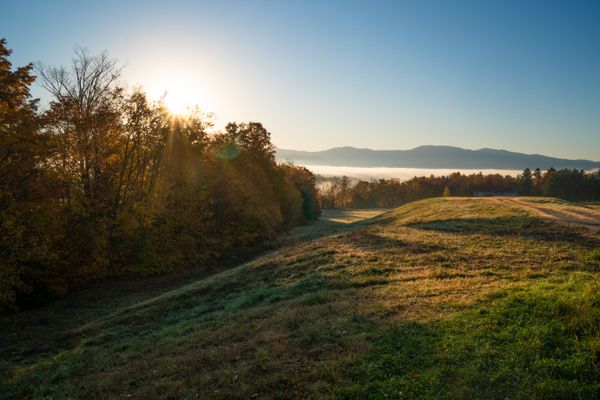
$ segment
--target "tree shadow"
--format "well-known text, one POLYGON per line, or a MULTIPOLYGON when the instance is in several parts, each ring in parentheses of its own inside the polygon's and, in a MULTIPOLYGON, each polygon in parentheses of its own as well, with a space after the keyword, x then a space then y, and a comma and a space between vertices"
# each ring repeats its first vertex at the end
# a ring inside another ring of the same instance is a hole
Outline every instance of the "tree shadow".
POLYGON ((379 252, 396 251, 400 249, 406 250, 411 253, 423 254, 443 250, 443 246, 432 244, 417 243, 392 237, 380 235, 375 233, 363 230, 348 232, 345 237, 351 241, 352 245, 360 250, 372 252, 379 252))

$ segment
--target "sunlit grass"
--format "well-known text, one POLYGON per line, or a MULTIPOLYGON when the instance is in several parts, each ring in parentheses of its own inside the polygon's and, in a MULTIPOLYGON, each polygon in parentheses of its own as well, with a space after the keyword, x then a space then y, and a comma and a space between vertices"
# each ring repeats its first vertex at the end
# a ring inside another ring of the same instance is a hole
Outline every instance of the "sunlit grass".
POLYGON ((400 323, 389 328, 375 340, 373 352, 365 358, 356 361, 350 368, 349 379, 335 392, 335 397, 370 399, 392 398, 401 399, 423 398, 442 399, 482 398, 489 399, 564 399, 568 398, 593 399, 600 395, 599 366, 600 349, 600 283, 587 274, 574 274, 570 276, 548 279, 524 288, 503 291, 474 308, 457 314, 448 319, 400 323))

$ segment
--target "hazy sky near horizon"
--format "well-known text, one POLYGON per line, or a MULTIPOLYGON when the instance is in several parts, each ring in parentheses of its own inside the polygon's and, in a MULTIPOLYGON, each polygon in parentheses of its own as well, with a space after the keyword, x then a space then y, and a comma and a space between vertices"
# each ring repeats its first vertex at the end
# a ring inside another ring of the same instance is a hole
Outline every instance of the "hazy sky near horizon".
MULTIPOLYGON (((563 157, 600 159, 600 1, 358 1, 104 1, 48 1, 6 2, 0 6, 0 36, 7 38, 14 66, 36 61, 52 65, 68 65, 76 43, 96 54, 105 49, 127 65, 121 80, 129 86, 141 85, 156 99, 164 90, 183 93, 207 111, 215 112, 217 128, 229 121, 261 121, 270 130, 276 146, 301 150, 316 150, 345 145, 378 149, 405 149, 427 144, 450 145, 474 149, 486 147, 563 157)), ((42 90, 36 87, 35 96, 43 96, 42 90)))

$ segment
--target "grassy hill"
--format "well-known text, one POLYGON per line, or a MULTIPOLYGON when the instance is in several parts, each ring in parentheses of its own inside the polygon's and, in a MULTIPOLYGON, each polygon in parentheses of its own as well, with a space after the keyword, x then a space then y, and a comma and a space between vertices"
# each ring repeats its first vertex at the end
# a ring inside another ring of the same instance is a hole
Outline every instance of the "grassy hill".
POLYGON ((306 230, 299 241, 238 267, 151 297, 116 301, 114 291, 98 296, 91 318, 82 318, 75 303, 63 313, 60 304, 33 317, 25 314, 4 320, 0 340, 0 398, 136 398, 194 399, 199 398, 372 398, 591 399, 600 397, 600 240, 595 223, 599 206, 573 204, 551 199, 527 200, 445 198, 415 202, 364 221, 359 221, 311 236, 306 230), (114 305, 103 309, 103 301, 114 305))

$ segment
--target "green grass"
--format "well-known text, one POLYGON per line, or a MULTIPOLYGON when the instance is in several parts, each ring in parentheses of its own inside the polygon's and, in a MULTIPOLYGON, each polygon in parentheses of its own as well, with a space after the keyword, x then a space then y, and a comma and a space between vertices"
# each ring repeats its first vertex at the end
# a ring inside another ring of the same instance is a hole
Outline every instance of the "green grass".
POLYGON ((499 293, 477 307, 440 321, 421 323, 413 321, 391 327, 375 341, 374 350, 369 356, 356 362, 350 370, 351 380, 335 394, 342 398, 378 399, 383 398, 410 399, 417 398, 440 399, 593 399, 600 398, 600 281, 590 281, 591 276, 578 274, 572 277, 546 280, 533 286, 499 293))
POLYGON ((585 228, 565 226, 541 220, 524 208, 483 199, 448 198, 417 201, 367 220, 348 223, 335 214, 320 224, 295 232, 288 242, 296 242, 236 268, 180 285, 145 290, 136 295, 108 286, 94 295, 84 293, 44 309, 3 319, 0 335, 0 398, 60 399, 65 398, 216 398, 482 398, 560 398, 593 399, 599 396, 600 334, 600 248, 598 236, 585 228))

